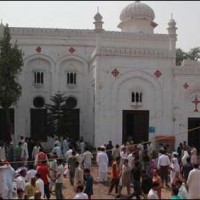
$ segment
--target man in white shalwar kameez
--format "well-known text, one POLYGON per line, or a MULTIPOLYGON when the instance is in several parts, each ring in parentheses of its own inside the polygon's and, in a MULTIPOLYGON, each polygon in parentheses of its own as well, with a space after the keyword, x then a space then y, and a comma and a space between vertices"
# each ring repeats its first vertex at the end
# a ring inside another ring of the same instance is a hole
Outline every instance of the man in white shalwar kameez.
POLYGON ((197 149, 193 146, 195 145, 192 145, 191 154, 191 163, 193 164, 197 163, 197 149))
POLYGON ((186 151, 184 151, 184 154, 182 158, 182 163, 183 165, 187 164, 187 159, 189 156, 188 152, 186 151))
POLYGON ((8 199, 12 199, 13 189, 13 181, 15 177, 16 173, 15 171, 10 164, 8 164, 8 168, 5 170, 7 183, 8 190, 7 197, 8 199))
POLYGON ((32 151, 32 160, 35 160, 37 155, 40 151, 40 146, 38 142, 34 147, 32 151))
POLYGON ((66 137, 64 137, 62 145, 63 147, 63 154, 64 156, 69 148, 69 143, 66 137))
POLYGON ((194 164, 194 169, 190 171, 188 177, 187 182, 189 195, 189 199, 200 199, 200 182, 199 184, 200 178, 200 173, 199 166, 198 164, 194 164))
POLYGON ((0 169, 0 197, 4 199, 7 199, 8 189, 7 182, 6 173, 7 168, 8 170, 8 165, 4 165, 2 166, 1 164, 0 169))
POLYGON ((22 145, 22 152, 21 157, 24 162, 25 167, 27 164, 27 162, 29 158, 28 146, 26 140, 22 145))
POLYGON ((84 151, 82 161, 84 169, 89 168, 87 169, 91 169, 92 160, 93 156, 91 152, 89 151, 87 147, 85 149, 85 153, 84 151))
POLYGON ((98 170, 99 170, 99 174, 100 182, 107 182, 107 178, 108 166, 108 157, 106 153, 105 152, 105 147, 102 146, 101 149, 101 153, 99 154, 97 162, 99 167, 98 170))

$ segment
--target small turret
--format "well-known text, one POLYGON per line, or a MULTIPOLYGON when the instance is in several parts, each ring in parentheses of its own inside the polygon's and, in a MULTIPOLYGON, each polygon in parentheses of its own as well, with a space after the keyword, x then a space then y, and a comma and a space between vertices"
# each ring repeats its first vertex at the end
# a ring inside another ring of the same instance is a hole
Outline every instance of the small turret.
POLYGON ((97 32, 101 32, 105 29, 103 29, 103 24, 104 22, 102 20, 103 18, 99 12, 99 9, 97 9, 97 14, 94 16, 95 22, 93 22, 95 26, 95 29, 93 29, 97 32))
POLYGON ((173 17, 171 13, 171 18, 169 22, 168 23, 168 29, 167 27, 169 37, 170 39, 169 49, 171 50, 175 50, 176 48, 177 35, 176 32, 177 29, 175 19, 174 21, 173 17))

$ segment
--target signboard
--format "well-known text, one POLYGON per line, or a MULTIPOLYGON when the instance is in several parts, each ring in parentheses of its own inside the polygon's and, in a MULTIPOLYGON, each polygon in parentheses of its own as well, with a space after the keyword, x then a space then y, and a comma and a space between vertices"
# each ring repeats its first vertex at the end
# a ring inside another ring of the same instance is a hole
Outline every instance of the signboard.
POLYGON ((155 127, 149 127, 149 133, 151 134, 155 134, 155 127))

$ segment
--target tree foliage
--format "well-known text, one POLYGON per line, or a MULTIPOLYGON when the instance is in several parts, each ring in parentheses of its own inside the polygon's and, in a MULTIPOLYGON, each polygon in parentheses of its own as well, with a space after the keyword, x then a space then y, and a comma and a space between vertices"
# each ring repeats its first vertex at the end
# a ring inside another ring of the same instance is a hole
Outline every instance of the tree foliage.
POLYGON ((47 112, 47 132, 49 136, 56 135, 60 137, 66 135, 68 128, 70 125, 69 119, 68 116, 68 112, 65 111, 67 111, 66 100, 67 98, 62 93, 58 92, 53 96, 51 96, 50 100, 51 100, 53 104, 46 104, 47 112))
POLYGON ((16 104, 16 103, 19 98, 21 94, 21 87, 17 80, 20 73, 22 69, 23 63, 23 54, 21 50, 18 47, 17 43, 11 44, 11 39, 10 30, 8 26, 8 23, 4 28, 3 34, 1 39, 0 40, 0 104, 4 110, 6 127, 6 131, 9 131, 10 125, 9 107, 12 105, 16 104))
POLYGON ((179 66, 180 66, 183 60, 186 59, 190 59, 196 61, 198 61, 200 57, 200 47, 196 47, 191 49, 190 50, 189 52, 185 52, 181 49, 180 48, 176 49, 176 65, 179 66))

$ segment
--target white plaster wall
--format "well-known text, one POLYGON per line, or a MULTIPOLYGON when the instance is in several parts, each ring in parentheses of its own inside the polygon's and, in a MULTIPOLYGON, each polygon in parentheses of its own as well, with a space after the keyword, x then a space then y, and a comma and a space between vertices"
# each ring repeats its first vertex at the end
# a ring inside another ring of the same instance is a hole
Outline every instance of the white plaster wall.
POLYGON ((96 145, 100 145, 106 142, 111 138, 115 143, 121 143, 122 122, 121 118, 123 109, 132 109, 126 97, 131 87, 138 83, 145 92, 145 97, 142 109, 150 109, 150 121, 149 126, 156 126, 156 134, 170 134, 173 126, 171 121, 172 117, 171 94, 171 75, 172 57, 169 56, 169 39, 167 35, 163 34, 145 34, 110 32, 99 33, 97 38, 94 32, 85 30, 58 30, 58 33, 55 29, 38 30, 34 29, 30 30, 17 28, 12 28, 13 40, 17 39, 20 46, 24 52, 25 62, 24 68, 20 80, 23 85, 23 93, 17 105, 16 120, 16 131, 18 136, 21 135, 30 136, 30 109, 32 105, 32 100, 35 95, 42 95, 49 103, 49 97, 59 90, 63 92, 67 95, 78 97, 78 108, 80 108, 80 135, 83 135, 86 140, 96 145), (32 86, 32 78, 30 74, 32 68, 36 65, 39 67, 40 61, 48 74, 46 81, 47 83, 44 88, 36 89, 32 86), (65 72, 69 67, 76 68, 78 75, 78 86, 74 88, 70 88, 66 87, 66 76, 65 72), (95 49, 98 45, 103 47, 114 48, 118 51, 122 51, 119 55, 111 54, 107 56, 96 53, 96 57, 91 60, 91 56, 95 49), (140 55, 136 56, 131 56, 125 48, 139 48, 140 55), (111 73, 114 68, 120 69, 120 77, 114 78, 111 73), (159 69, 163 75, 159 79, 154 76, 154 72, 159 69), (34 50, 40 45, 43 51, 39 54, 34 50), (76 51, 71 55, 68 50, 72 45, 76 51), (143 49, 149 49, 149 54, 144 56, 143 49), (28 63, 29 59, 33 61, 28 63))
POLYGON ((176 69, 175 74, 176 88, 174 88, 174 91, 178 94, 174 97, 176 97, 174 101, 175 112, 174 116, 176 120, 175 123, 175 132, 174 130, 176 137, 176 147, 177 147, 179 143, 184 141, 188 141, 188 118, 200 118, 200 105, 197 107, 199 111, 198 112, 194 112, 195 106, 192 102, 195 98, 196 94, 199 100, 200 98, 200 89, 199 84, 200 86, 199 74, 200 76, 199 69, 199 63, 197 62, 193 63, 193 67, 189 66, 190 65, 181 66, 177 66, 176 69), (183 86, 186 82, 187 83, 189 87, 185 89, 183 86))
MULTIPOLYGON (((119 57, 115 58, 103 56, 105 57, 98 57, 98 68, 96 69, 98 72, 98 79, 96 80, 97 100, 95 103, 98 115, 95 119, 96 123, 95 130, 95 144, 100 145, 112 139, 113 143, 121 143, 122 139, 122 110, 127 109, 133 109, 128 99, 129 95, 128 94, 131 87, 138 85, 145 91, 144 98, 144 102, 142 110, 150 110, 150 119, 149 126, 156 126, 156 135, 173 135, 172 131, 173 127, 171 120, 171 101, 166 102, 164 99, 171 100, 171 79, 168 78, 171 68, 169 66, 170 62, 166 59, 158 59, 158 60, 143 58, 125 58, 119 57), (117 68, 121 74, 117 77, 113 77, 111 73, 114 68, 117 68), (158 69, 162 71, 162 75, 159 79, 154 76, 154 72, 158 69), (162 88, 166 86, 166 90, 162 88)), ((155 136, 150 135, 150 139, 155 136)))
POLYGON ((146 20, 133 19, 131 20, 130 20, 126 22, 122 22, 121 27, 120 27, 122 32, 129 32, 133 33, 138 32, 149 33, 153 33, 153 28, 150 23, 151 23, 150 21, 146 20))

